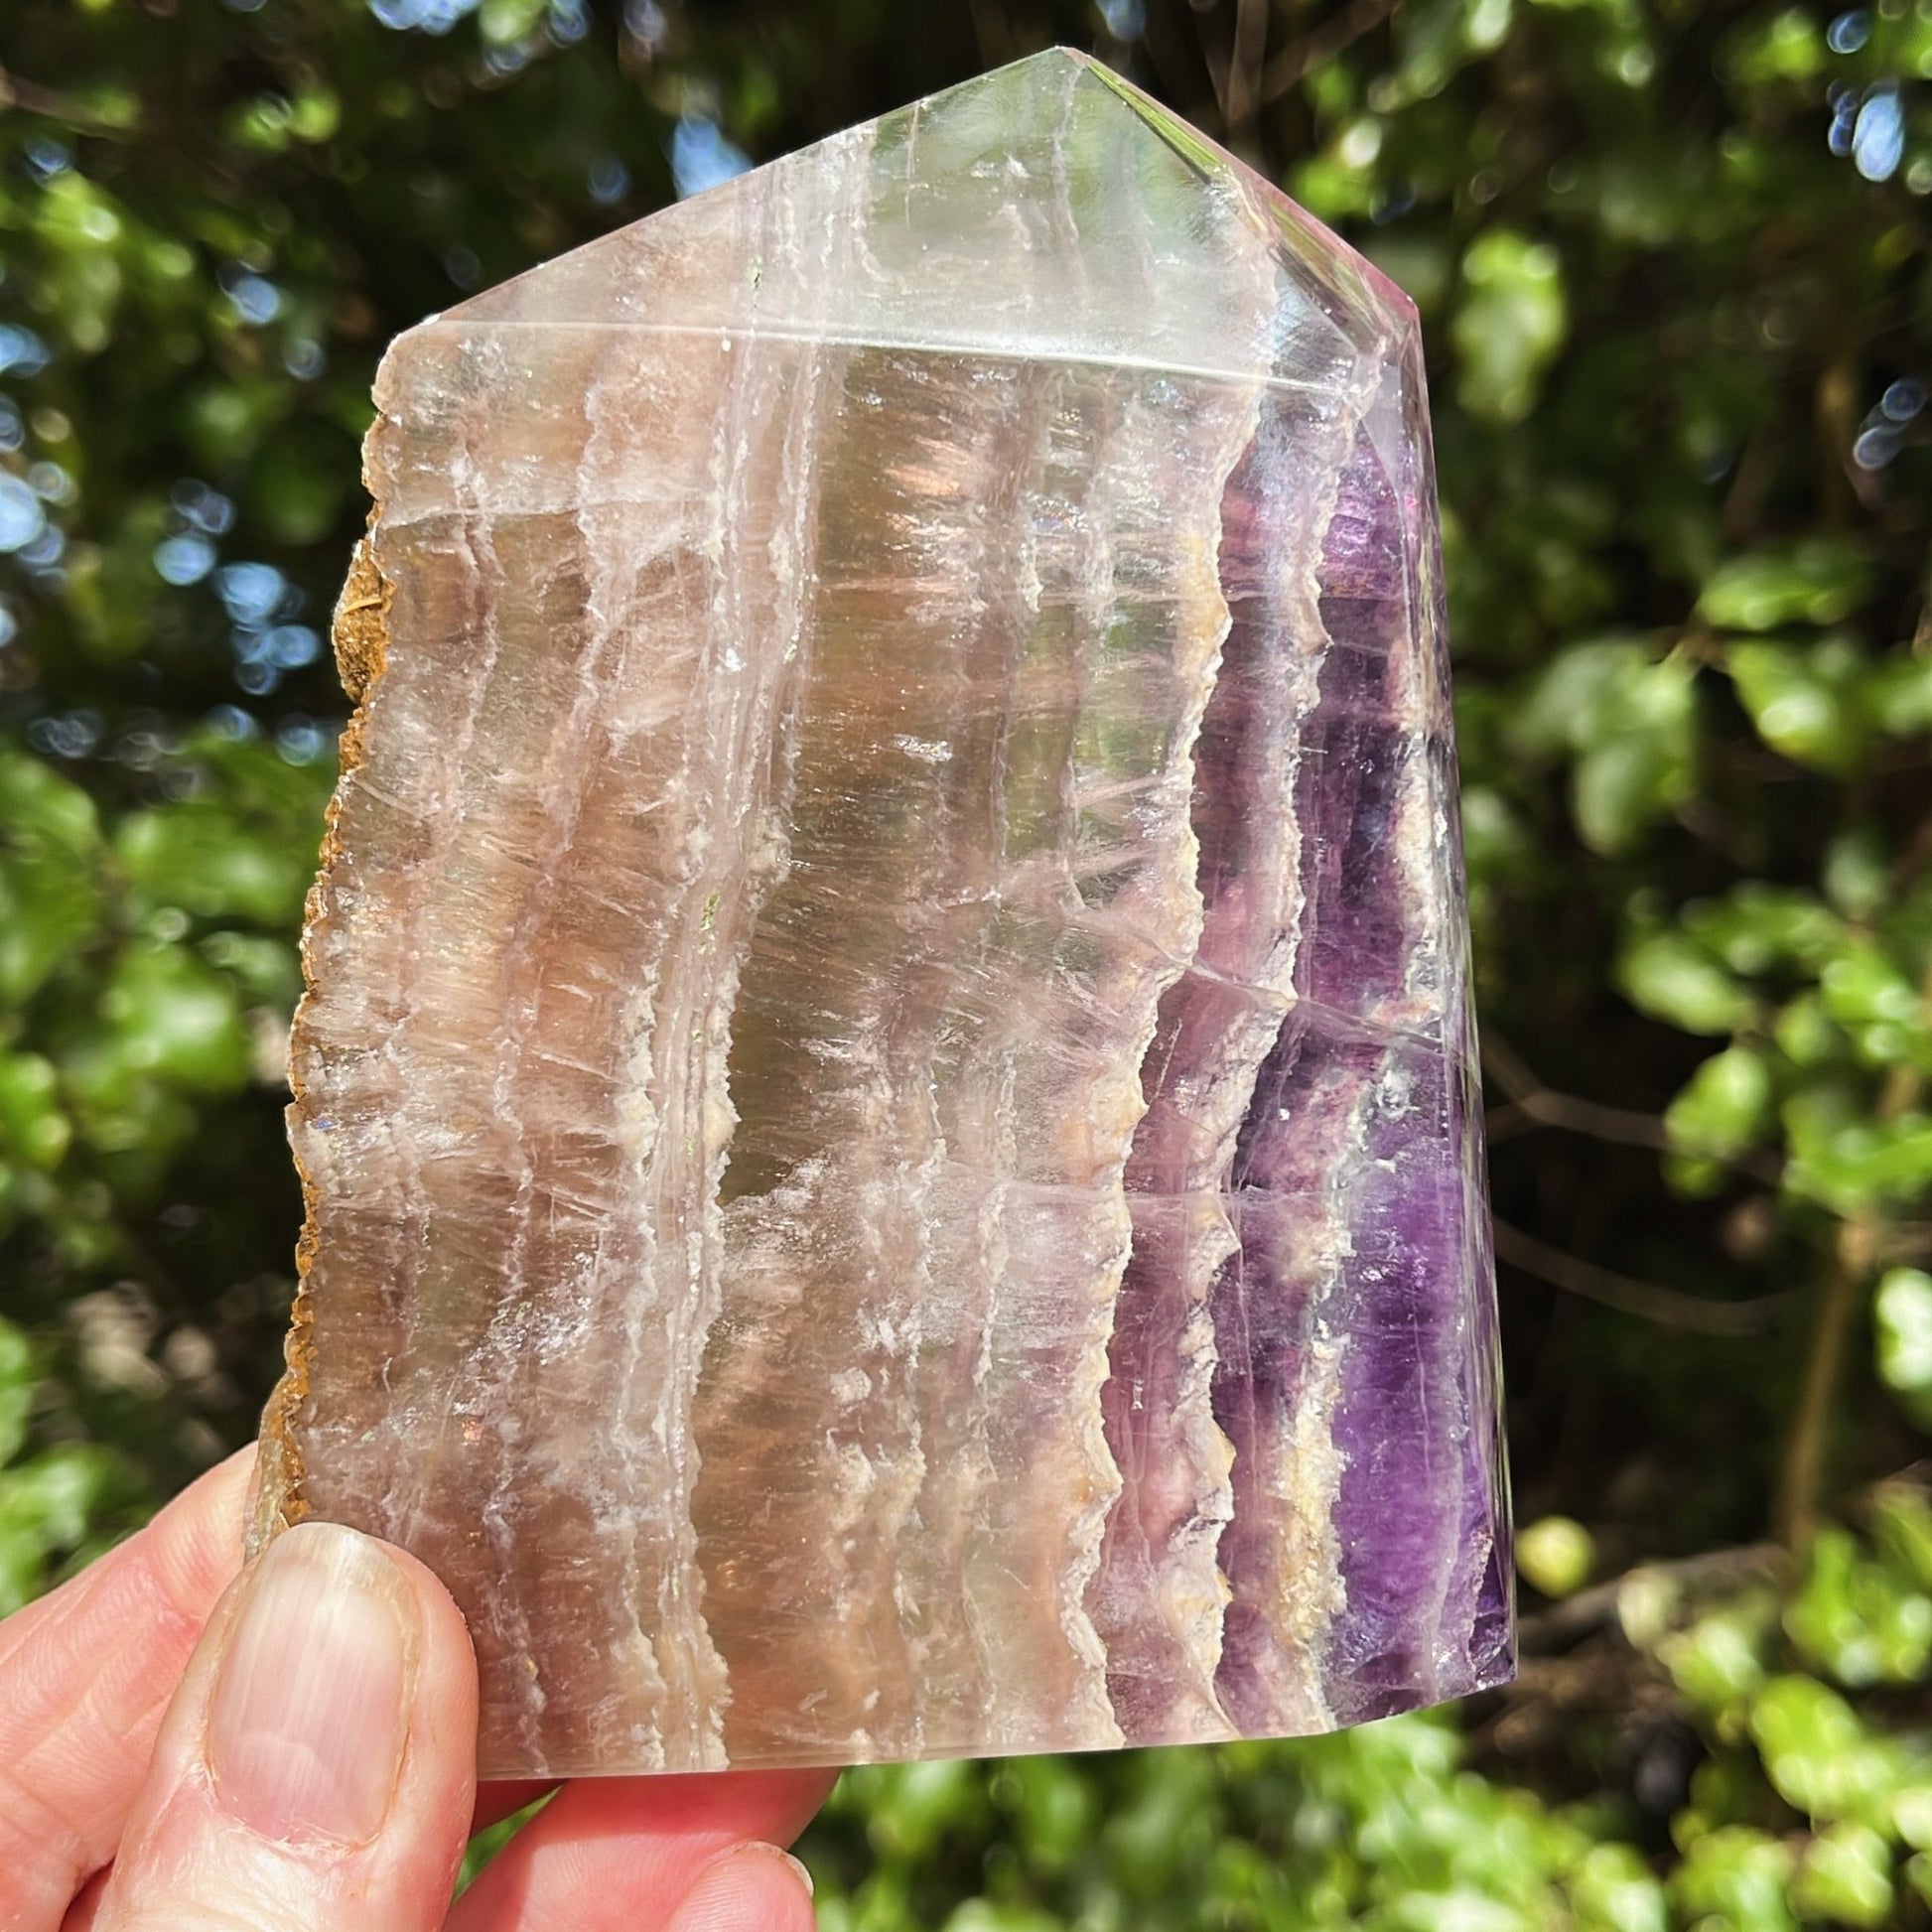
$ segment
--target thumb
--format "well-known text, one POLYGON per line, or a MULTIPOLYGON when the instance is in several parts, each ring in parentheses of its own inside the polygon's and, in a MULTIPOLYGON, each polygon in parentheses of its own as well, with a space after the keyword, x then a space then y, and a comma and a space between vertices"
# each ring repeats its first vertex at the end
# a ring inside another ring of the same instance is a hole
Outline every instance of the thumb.
POLYGON ((93 1921, 99 1932, 428 1932, 442 1925, 473 1810, 477 1699, 475 1661, 460 1614, 439 1583, 411 1557, 348 1529, 313 1522, 286 1532, 229 1589, 215 1609, 174 1699, 93 1921))

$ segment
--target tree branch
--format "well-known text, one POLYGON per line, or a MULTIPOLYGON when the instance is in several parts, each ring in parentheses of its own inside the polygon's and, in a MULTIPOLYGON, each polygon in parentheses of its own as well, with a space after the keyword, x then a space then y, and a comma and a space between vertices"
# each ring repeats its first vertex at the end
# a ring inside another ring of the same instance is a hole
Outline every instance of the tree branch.
POLYGON ((86 109, 67 95, 19 77, 0 68, 0 111, 16 109, 58 121, 82 132, 105 134, 121 134, 125 131, 86 109))
POLYGON ((1191 61, 1198 52, 1198 40, 1191 44, 1171 19, 1168 7, 1157 4, 1147 7, 1144 44, 1170 99, 1187 120, 1204 127, 1216 121, 1220 110, 1216 101, 1201 98, 1191 61))
MULTIPOLYGON (((1557 1128, 1614 1144, 1637 1146, 1661 1153, 1673 1151, 1673 1143, 1662 1117, 1612 1106, 1551 1089, 1543 1084, 1520 1057, 1500 1039, 1485 1037, 1482 1047, 1483 1068, 1511 1099, 1507 1106, 1490 1110, 1485 1119, 1485 1132, 1492 1145, 1538 1127, 1557 1128)), ((1723 1164, 1775 1186, 1781 1178, 1782 1166, 1775 1158, 1759 1152, 1747 1151, 1718 1158, 1723 1164)))
POLYGON ((1267 0, 1237 0, 1233 45, 1228 69, 1226 118, 1230 131, 1238 129, 1251 120, 1259 104, 1259 89, 1270 8, 1267 0))
POLYGON ((1659 1325, 1724 1337, 1743 1337, 1767 1332, 1784 1318, 1796 1298, 1786 1293, 1740 1302, 1715 1301, 1621 1275, 1556 1249, 1499 1219, 1493 1222, 1496 1255, 1501 1260, 1560 1289, 1659 1325))
POLYGON ((1228 126, 1232 63, 1231 58, 1223 58, 1213 45, 1203 18, 1213 0, 1190 0, 1197 46, 1214 92, 1216 107, 1224 129, 1228 126))
POLYGON ((1524 1655, 1546 1655, 1566 1650, 1597 1629, 1617 1623, 1620 1599, 1626 1586, 1636 1579, 1658 1579, 1680 1591, 1730 1588, 1757 1578, 1775 1582, 1784 1567, 1785 1552, 1778 1544, 1764 1543, 1704 1553, 1677 1561, 1640 1564, 1617 1578, 1592 1587, 1520 1620, 1519 1646, 1524 1655))
POLYGON ((1261 73, 1255 108, 1268 105, 1301 82, 1310 72, 1329 62, 1377 26, 1394 10, 1394 0, 1354 0, 1335 19, 1298 45, 1291 45, 1271 60, 1261 73))
MULTIPOLYGON (((1774 1517, 1779 1536, 1791 1547, 1800 1547, 1816 1529, 1827 1472, 1832 1421, 1851 1333, 1863 1299, 1863 1286, 1878 1269, 1892 1243, 1892 1233, 1875 1215, 1857 1215, 1842 1221, 1831 1265, 1824 1282, 1798 1405, 1787 1441, 1774 1517)), ((1918 1067, 1902 1062, 1890 1068, 1873 1111, 1879 1121, 1895 1120, 1918 1104, 1926 1082, 1918 1067)), ((1932 963, 1928 963, 1918 991, 1922 1010, 1932 1014, 1932 963)))
POLYGON ((1561 1128, 1605 1141, 1667 1152, 1671 1144, 1664 1122, 1658 1116, 1617 1108, 1546 1088, 1490 1112, 1486 1118, 1486 1132, 1492 1142, 1512 1137, 1514 1133, 1541 1126, 1561 1128))
POLYGON ((1822 1288, 1798 1403, 1787 1442, 1774 1515, 1778 1536, 1790 1548, 1802 1547, 1816 1529, 1829 1446, 1830 1428, 1849 1338, 1875 1245, 1876 1230, 1867 1221, 1848 1221, 1841 1226, 1833 1261, 1822 1288))

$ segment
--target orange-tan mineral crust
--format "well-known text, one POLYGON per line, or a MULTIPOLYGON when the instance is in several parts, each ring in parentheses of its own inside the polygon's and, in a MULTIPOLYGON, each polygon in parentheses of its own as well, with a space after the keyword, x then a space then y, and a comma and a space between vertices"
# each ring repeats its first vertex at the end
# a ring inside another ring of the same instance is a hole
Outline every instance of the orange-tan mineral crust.
MULTIPOLYGON (((342 797, 362 761, 366 699, 387 658, 389 591, 368 541, 358 542, 332 623, 332 639, 339 680, 356 708, 338 743, 339 786, 326 814, 320 876, 308 896, 303 952, 305 978, 311 980, 307 927, 316 920, 341 852, 339 825, 342 797)), ((297 1152, 297 1168, 303 1190, 305 1221, 296 1253, 298 1288, 285 1348, 286 1369, 264 1413, 258 1450, 260 1465, 255 1488, 251 1540, 258 1544, 309 1514, 303 1491, 304 1460, 294 1425, 309 1398, 313 1306, 307 1285, 318 1241, 316 1187, 297 1152)), ((291 1057, 291 1087, 298 1108, 306 1094, 299 1052, 291 1057)))
POLYGON ((484 1775, 564 1775, 852 1762, 1315 1731, 1496 1684, 1511 1668, 1508 1531, 1434 485, 1416 320, 1404 296, 1271 187, 1092 61, 1054 51, 984 76, 666 210, 411 330, 383 360, 365 466, 376 507, 336 616, 336 652, 355 711, 307 921, 289 1119, 309 1208, 288 1372, 266 1414, 254 1542, 311 1513, 409 1547, 453 1588, 480 1652, 484 1775))

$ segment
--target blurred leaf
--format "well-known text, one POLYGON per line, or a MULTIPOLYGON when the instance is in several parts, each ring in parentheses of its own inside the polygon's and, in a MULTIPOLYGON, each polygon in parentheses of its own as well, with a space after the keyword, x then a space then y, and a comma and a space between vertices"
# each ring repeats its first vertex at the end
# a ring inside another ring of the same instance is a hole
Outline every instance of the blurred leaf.
POLYGON ((1888 1848, 1879 1833, 1861 1825, 1839 1825, 1820 1835, 1806 1848, 1793 1883, 1793 1902, 1801 1915, 1858 1927, 1877 1927, 1886 1921, 1892 1905, 1891 1861, 1888 1848))
POLYGON ((0 1003, 20 1005, 39 989, 56 969, 93 934, 104 906, 91 863, 99 841, 95 810, 86 795, 30 759, 0 756, 0 1003))
POLYGON ((1619 962, 1618 978, 1632 1002, 1642 1011, 1694 1035, 1722 1034, 1742 1026, 1752 1016, 1753 1004, 1747 992, 1708 951, 1682 934, 1663 930, 1638 939, 1627 948, 1619 962))
POLYGON ((1545 371, 1565 341, 1567 308, 1560 261, 1554 248, 1505 228, 1487 229, 1465 252, 1462 263, 1463 297, 1450 327, 1457 354, 1457 389, 1464 407, 1477 417, 1500 424, 1519 422, 1533 407, 1545 371))
POLYGON ((1833 1527, 1819 1533, 1808 1550, 1804 1581, 1786 1608, 1786 1628, 1800 1648, 1844 1685, 1859 1687, 1881 1682, 1910 1683, 1925 1675, 1932 1664, 1932 1603, 1913 1577, 1886 1563, 1868 1561, 1849 1533, 1833 1527))
POLYGON ((1773 1096, 1772 1076, 1761 1053, 1749 1047, 1733 1046, 1706 1061, 1666 1112, 1666 1125, 1674 1144, 1691 1156, 1721 1159, 1735 1156, 1757 1140, 1771 1119, 1773 1096))
POLYGON ((1671 1634, 1658 1651, 1675 1684, 1695 1709, 1716 1720, 1741 1709, 1765 1682, 1763 1621, 1747 1609, 1716 1611, 1697 1620, 1688 1630, 1671 1634))
POLYGON ((1760 1832, 1743 1826, 1730 1826, 1703 1835, 1690 1846, 1670 1887, 1681 1911, 1695 1919, 1713 1918, 1740 1932, 1795 1932, 1795 1919, 1786 1898, 1786 1884, 1794 1863, 1788 1847, 1760 1832))
POLYGON ((1846 946, 1846 928, 1842 919, 1810 893, 1748 881, 1719 899, 1700 901, 1685 909, 1683 927, 1736 974, 1757 976, 1779 973, 1815 973, 1846 946))
POLYGON ((33 1350, 24 1332, 0 1316, 0 1469, 13 1461, 20 1453, 27 1441, 36 1384, 36 1363, 33 1350))
POLYGON ((1768 549, 1728 559, 1706 582, 1697 607, 1699 616, 1713 625, 1762 632, 1799 622, 1825 625, 1842 621, 1860 607, 1873 583, 1868 561, 1856 547, 1834 539, 1814 538, 1786 548, 1768 549))
POLYGON ((1570 1878, 1568 1888, 1579 1925, 1594 1932, 1665 1932, 1669 1917, 1664 1889, 1633 1848, 1611 1842, 1592 1846, 1570 1878))
POLYGON ((71 1127, 61 1107, 56 1068, 44 1056, 28 1053, 0 1054, 0 1152, 34 1168, 57 1168, 71 1139, 71 1127))
POLYGON ((1567 1517, 1544 1517, 1519 1532, 1516 1548, 1518 1569, 1526 1581, 1548 1597, 1561 1598, 1572 1594, 1588 1582, 1595 1558, 1592 1541, 1584 1526, 1567 1517))
POLYGON ((1877 666, 1866 681, 1865 699, 1876 730, 1893 737, 1920 736, 1932 730, 1932 657, 1918 655, 1893 659, 1877 666))
POLYGON ((250 1067, 248 1042, 231 986, 179 946, 135 945, 122 952, 103 995, 102 1009, 123 1065, 136 1073, 151 1073, 190 1089, 212 1091, 230 1090, 246 1081, 250 1067))
POLYGON ((1844 1699, 1814 1679, 1793 1674, 1774 1678, 1757 1697, 1750 1719, 1751 1733, 1764 1753, 1765 1769, 1781 1795, 1796 1808, 1821 1821, 1885 1815, 1901 1769, 1894 1754, 1866 1730, 1844 1699))
POLYGON ((1695 666, 1674 656, 1657 661, 1639 640, 1614 639, 1573 646, 1555 658, 1519 713, 1513 732, 1518 743, 1533 752, 1562 748, 1574 753, 1573 807, 1584 841, 1595 850, 1609 854, 1627 849, 1646 825, 1689 797, 1695 785, 1695 666))
POLYGON ((1829 640, 1807 648, 1770 642, 1732 644, 1726 659, 1740 698, 1765 742, 1797 762, 1836 772, 1850 772, 1864 755, 1869 735, 1862 701, 1863 659, 1840 640, 1829 640))
POLYGON ((1880 1282, 1873 1304, 1879 1373, 1918 1425, 1932 1433, 1932 1277, 1917 1268, 1892 1268, 1880 1282))
POLYGON ((66 1445, 53 1448, 34 1458, 0 1470, 0 1616, 8 1613, 31 1596, 51 1557, 82 1547, 96 1516, 113 1494, 118 1477, 112 1458, 94 1445, 66 1445))
POLYGON ((1932 1184, 1932 1120, 1916 1111, 1873 1122, 1851 1102, 1843 1086, 1822 1085, 1793 1095, 1783 1106, 1783 1122, 1791 1155, 1785 1180, 1794 1193, 1823 1202, 1839 1213, 1855 1214, 1913 1197, 1932 1184))
POLYGON ((299 912, 313 867, 300 851, 291 851, 286 840, 238 822, 226 801, 185 804, 129 815, 116 830, 115 851, 143 912, 170 904, 204 917, 241 917, 285 927, 299 912))

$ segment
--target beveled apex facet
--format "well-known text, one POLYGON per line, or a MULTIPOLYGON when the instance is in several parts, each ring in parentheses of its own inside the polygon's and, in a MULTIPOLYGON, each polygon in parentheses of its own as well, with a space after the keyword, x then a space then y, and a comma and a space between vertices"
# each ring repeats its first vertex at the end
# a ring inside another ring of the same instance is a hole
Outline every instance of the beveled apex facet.
POLYGON ((1493 1319, 1433 486, 1417 324, 1403 296, 1271 187, 1090 60, 1058 51, 999 70, 666 210, 410 331, 383 361, 365 463, 377 508, 337 621, 356 713, 309 925, 290 1121, 311 1203, 289 1372, 266 1417, 256 1540, 313 1513, 406 1545, 447 1580, 477 1638, 486 1775, 827 1763, 1315 1731, 1499 1682, 1512 1643, 1493 1319))

